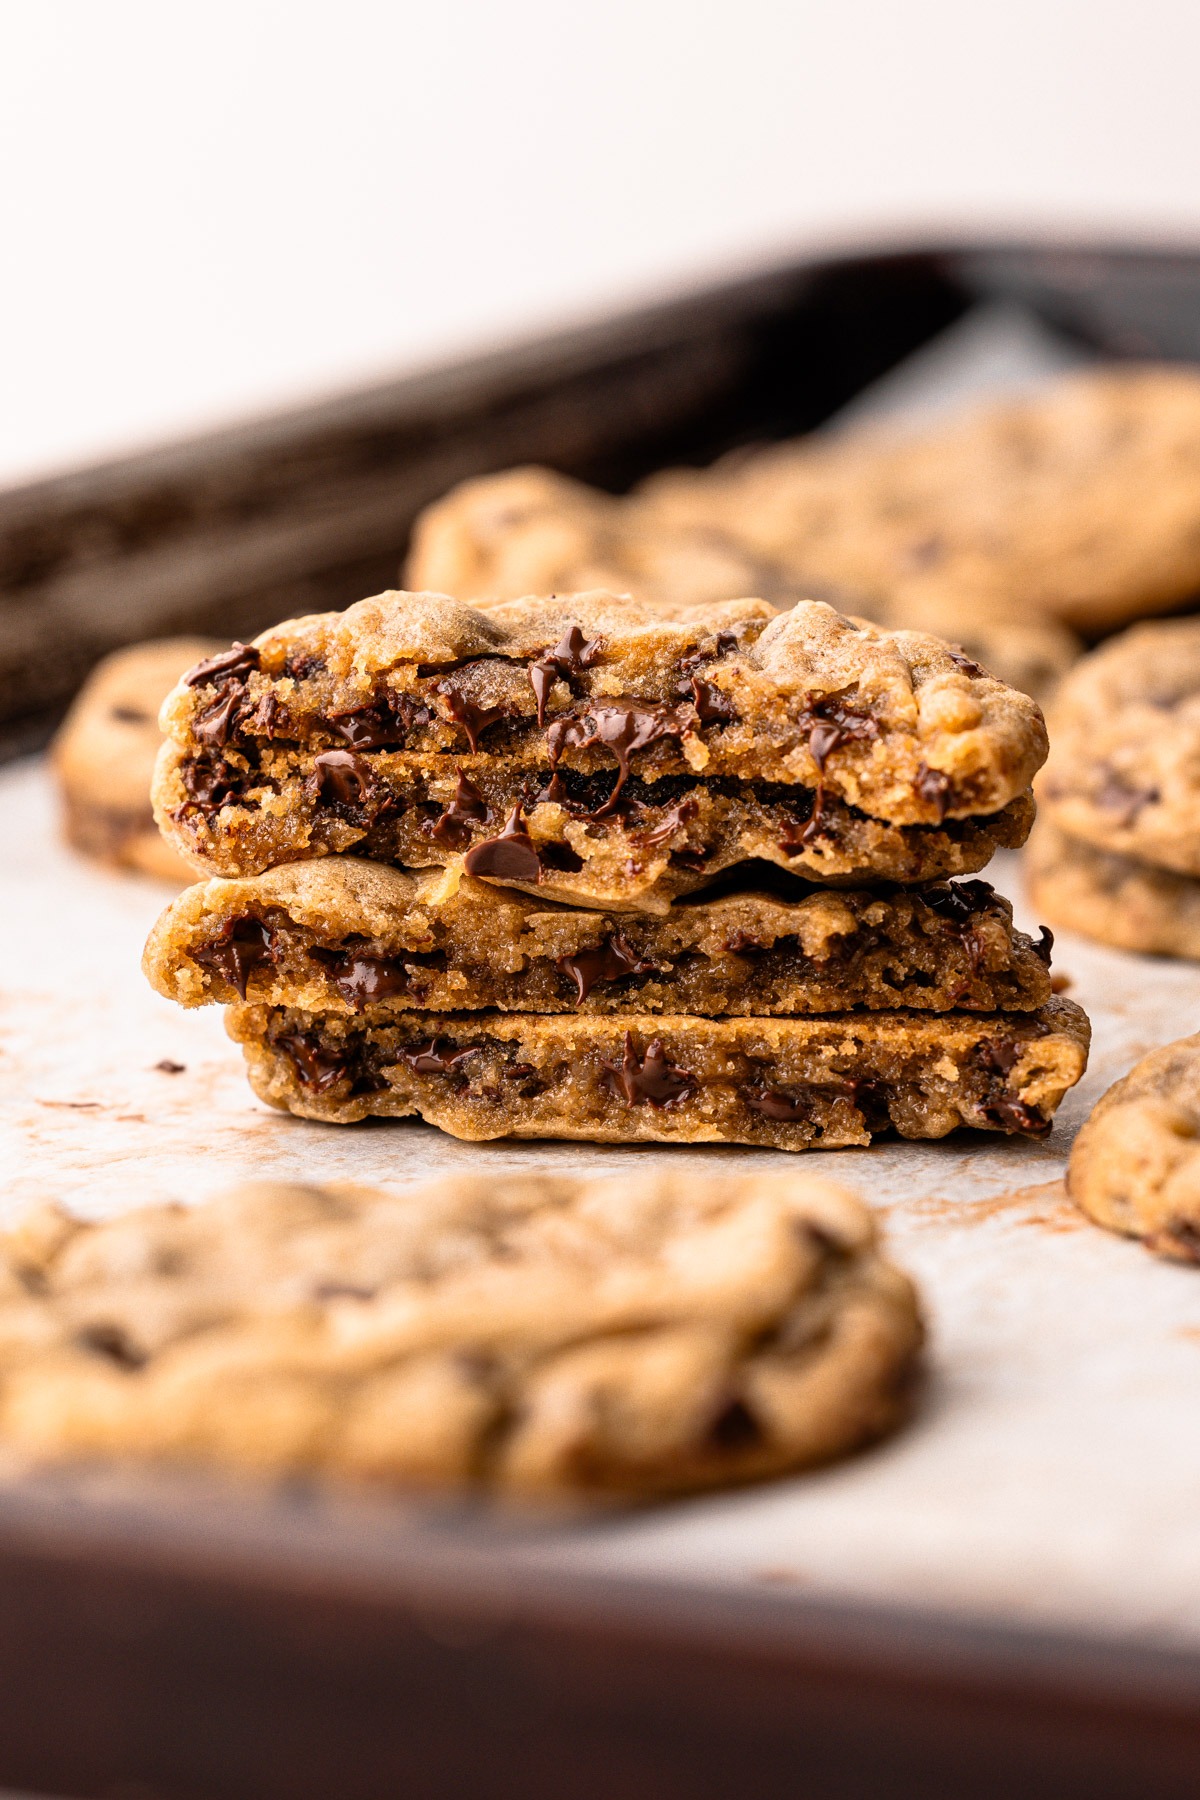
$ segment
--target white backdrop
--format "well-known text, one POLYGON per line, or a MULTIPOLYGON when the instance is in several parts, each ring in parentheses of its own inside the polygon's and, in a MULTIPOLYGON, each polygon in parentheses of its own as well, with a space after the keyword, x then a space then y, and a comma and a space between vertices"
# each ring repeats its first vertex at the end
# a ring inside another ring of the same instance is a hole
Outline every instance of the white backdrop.
POLYGON ((1099 229, 1200 238, 1200 5, 1190 0, 660 0, 209 0, 200 8, 136 0, 0 0, 0 480, 12 480, 600 310, 799 247, 938 229, 1099 229))

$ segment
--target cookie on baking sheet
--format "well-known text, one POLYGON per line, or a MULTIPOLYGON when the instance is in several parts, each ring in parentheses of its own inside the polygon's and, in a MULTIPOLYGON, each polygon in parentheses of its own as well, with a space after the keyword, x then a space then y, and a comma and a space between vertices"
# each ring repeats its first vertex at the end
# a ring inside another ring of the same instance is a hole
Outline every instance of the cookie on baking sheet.
POLYGON ((1200 1033, 1163 1046, 1146 1056, 1102 1097, 1078 1135, 1070 1159, 1067 1181, 1069 1195, 1088 1216, 1109 1229, 1140 1237, 1153 1252, 1179 1261, 1200 1264, 1200 1033))
POLYGON ((235 1004, 226 1013, 229 1034, 243 1046, 251 1084, 260 1099, 302 1117, 346 1125, 366 1118, 419 1116, 455 1136, 471 1140, 522 1137, 607 1142, 744 1143, 795 1151, 864 1145, 887 1130, 912 1139, 941 1138, 961 1126, 1038 1138, 1048 1135, 1055 1110, 1086 1068, 1091 1026, 1075 1003, 1055 997, 1037 1011, 1005 1014, 864 1012, 788 1018, 618 1014, 586 1017, 513 1013, 308 1013, 296 1007, 235 1004))
POLYGON ((1024 854, 1026 885, 1031 902, 1049 923, 1123 950, 1200 960, 1200 879, 1174 873, 1069 837, 1046 818, 1037 821, 1024 854))
POLYGON ((848 1190, 813 1176, 657 1170, 602 1183, 534 1173, 450 1178, 420 1192, 394 1194, 347 1187, 252 1186, 200 1207, 152 1206, 92 1225, 47 1207, 0 1240, 0 1441, 39 1458, 117 1457, 215 1463, 280 1476, 316 1471, 398 1485, 469 1486, 511 1495, 646 1497, 760 1479, 831 1459, 887 1432, 907 1414, 922 1328, 913 1284, 880 1254, 872 1215, 848 1190))
POLYGON ((1053 743, 1037 792, 1043 814, 1068 835, 1109 851, 1185 875, 1200 876, 1200 617, 1140 625, 1103 645, 1079 663, 1059 689, 1053 707, 1053 743))
POLYGON ((222 646, 206 639, 176 638, 144 642, 114 653, 98 664, 82 687, 54 741, 51 756, 63 801, 65 835, 75 848, 96 859, 181 884, 193 879, 188 865, 166 844, 153 820, 150 793, 155 761, 163 740, 157 724, 160 706, 186 669, 222 646))

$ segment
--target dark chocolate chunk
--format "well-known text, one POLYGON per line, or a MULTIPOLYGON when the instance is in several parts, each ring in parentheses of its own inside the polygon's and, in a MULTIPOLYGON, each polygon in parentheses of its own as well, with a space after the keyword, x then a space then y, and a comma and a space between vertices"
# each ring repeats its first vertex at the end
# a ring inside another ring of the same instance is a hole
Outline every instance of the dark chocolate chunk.
POLYGON ((797 720, 800 727, 808 729, 810 753, 822 777, 829 756, 848 741, 873 739, 879 735, 879 722, 871 714, 858 711, 845 702, 849 689, 838 689, 821 696, 809 697, 797 720))
POLYGON ((679 802, 665 813, 660 823, 641 838, 641 842, 648 847, 652 846, 657 847, 672 840, 699 813, 698 803, 690 799, 679 802))
POLYGON ((491 815, 482 795, 462 770, 459 770, 454 798, 438 819, 426 827, 430 836, 452 849, 461 849, 471 840, 471 823, 487 823, 491 815))
POLYGON ((553 803, 567 806, 570 802, 570 795, 558 771, 554 770, 548 783, 532 796, 530 804, 553 803))
POLYGON ((1020 1057, 1023 1047, 1017 1040, 985 1039, 977 1047, 976 1056, 981 1066, 990 1073, 1006 1078, 1020 1057))
POLYGON ((340 951, 314 951, 309 954, 329 968, 332 983, 356 1011, 362 1011, 368 1005, 409 991, 409 976, 402 963, 397 960, 374 954, 350 950, 340 951))
POLYGON ((535 882, 539 880, 542 867, 538 851, 523 824, 521 803, 517 802, 513 807, 500 834, 478 844, 466 854, 463 865, 467 873, 479 877, 489 876, 504 880, 535 882))
POLYGON ((546 734, 552 768, 556 766, 564 750, 569 747, 588 748, 601 745, 611 750, 618 762, 618 781, 608 797, 590 816, 598 819, 612 813, 631 773, 631 754, 658 741, 673 737, 679 739, 692 730, 691 720, 683 709, 658 702, 619 699, 588 706, 578 716, 561 718, 553 723, 546 734))
POLYGON ((327 666, 323 658, 312 652, 297 652, 288 657, 283 666, 282 674, 296 681, 308 679, 317 674, 324 673, 327 666))
POLYGON ((809 1118, 811 1113, 812 1097, 811 1092, 790 1093, 785 1090, 764 1084, 743 1088, 741 1092, 747 1106, 752 1111, 774 1122, 795 1122, 809 1118))
POLYGON ((996 896, 990 884, 982 880, 965 880, 940 883, 922 890, 921 897, 930 910, 942 917, 955 922, 966 922, 980 913, 995 910, 996 896))
POLYGON ((277 1035, 272 1041, 289 1059, 301 1084, 315 1093, 323 1093, 351 1075, 354 1061, 353 1052, 348 1049, 339 1051, 323 1045, 312 1035, 303 1032, 277 1035))
POLYGON ((449 682, 438 683, 438 691, 446 698, 448 711, 453 722, 461 726, 466 734, 471 752, 476 753, 479 747, 478 739, 487 728, 506 716, 505 707, 483 708, 463 695, 449 682))
POLYGON ((244 688, 236 681, 228 680, 218 689, 215 699, 193 717, 192 735, 211 749, 224 749, 237 734, 242 705, 246 697, 244 688))
POLYGON ((218 975, 234 987, 242 999, 246 998, 247 983, 250 972, 265 962, 275 962, 275 947, 271 929, 261 920, 248 915, 228 920, 215 940, 209 944, 197 947, 189 953, 192 961, 218 975))
POLYGON ((1032 946, 1034 953, 1048 968, 1051 962, 1054 937, 1052 930, 1043 924, 1040 928, 1038 940, 1032 946))
POLYGON ((661 1040, 653 1038, 641 1054, 636 1050, 632 1033, 625 1032, 623 1057, 618 1064, 602 1063, 605 1082, 610 1091, 630 1105, 645 1103, 661 1108, 677 1102, 696 1090, 698 1084, 693 1076, 670 1062, 661 1040))
POLYGON ((410 731, 430 719, 429 709, 415 703, 406 696, 386 691, 370 704, 346 712, 329 715, 325 722, 355 750, 402 748, 410 731))
POLYGON ((318 796, 322 800, 350 806, 362 806, 372 797, 373 781, 371 769, 361 756, 351 750, 330 750, 318 754, 314 759, 318 796))
POLYGON ((104 1357, 123 1369, 133 1371, 144 1367, 149 1359, 147 1353, 131 1339, 124 1327, 114 1322, 96 1322, 82 1327, 76 1332, 74 1341, 81 1348, 104 1357))
POLYGON ((686 693, 690 687, 692 701, 701 724, 706 725, 735 723, 740 716, 731 698, 720 687, 694 676, 680 691, 686 693))
POLYGON ((944 772, 930 768, 922 762, 918 766, 913 782, 914 790, 920 799, 935 808, 939 822, 943 822, 952 803, 952 788, 950 779, 944 772))
POLYGON ((596 985, 628 976, 660 972, 658 966, 652 962, 639 959, 636 952, 620 932, 614 932, 600 948, 582 950, 556 958, 556 968, 574 981, 577 992, 577 1004, 582 1004, 596 985))
POLYGON ((572 625, 554 647, 546 651, 530 667, 530 677, 537 704, 537 720, 539 727, 545 724, 545 708, 556 677, 573 684, 573 678, 596 662, 603 647, 603 638, 587 640, 579 625, 572 625))
POLYGON ((1004 1130, 1035 1138, 1041 1138, 1050 1134, 1051 1121, 1046 1119, 1033 1107, 1016 1096, 1006 1095, 985 1104, 981 1109, 983 1117, 990 1123, 1004 1130))
POLYGON ((286 707, 282 705, 273 692, 267 692, 260 697, 253 711, 242 719, 240 726, 242 733, 271 740, 292 736, 295 731, 294 723, 286 707))
POLYGON ((190 798, 179 813, 194 810, 209 816, 237 794, 240 779, 239 772, 222 758, 202 755, 187 758, 180 767, 181 782, 190 798))
POLYGON ((437 1037, 401 1053, 401 1058, 415 1073, 443 1075, 456 1074, 464 1063, 472 1056, 478 1053, 479 1046, 470 1045, 458 1049, 449 1038, 437 1037))
POLYGON ((552 840, 539 844, 538 854, 543 870, 567 873, 576 873, 584 867, 584 859, 565 842, 552 840))
POLYGON ((243 681, 253 671, 260 667, 260 653, 256 647, 235 641, 231 648, 197 664, 183 676, 183 683, 189 687, 195 687, 209 681, 224 677, 235 677, 243 681))

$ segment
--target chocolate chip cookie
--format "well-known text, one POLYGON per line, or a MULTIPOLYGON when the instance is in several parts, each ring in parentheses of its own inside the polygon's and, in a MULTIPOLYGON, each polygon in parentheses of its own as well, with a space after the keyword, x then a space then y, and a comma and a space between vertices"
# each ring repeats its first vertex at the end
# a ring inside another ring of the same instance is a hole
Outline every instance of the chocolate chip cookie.
POLYGON ((1200 1034, 1167 1045, 1147 1055, 1103 1096, 1080 1131, 1070 1158, 1067 1185, 1072 1198, 1088 1216, 1107 1228, 1142 1238, 1151 1251, 1179 1261, 1200 1264, 1200 1034))
POLYGON ((1200 618, 1141 625, 1099 648, 1076 667, 1055 698, 1053 750, 1037 792, 1046 816, 1069 837, 1184 875, 1200 876, 1200 618))
POLYGON ((1200 881, 1069 837, 1048 820, 1038 820, 1023 858, 1030 900, 1050 923, 1124 950, 1200 960, 1200 881))
POLYGON ((179 885, 191 879, 188 867, 163 839, 153 819, 149 795, 156 757, 163 741, 158 725, 159 708, 186 668, 222 647, 207 640, 180 638, 146 642, 112 654, 97 665, 79 693, 55 739, 51 756, 63 800, 65 835, 75 848, 101 861, 136 870, 179 885))
POLYGON ((608 906, 662 906, 738 862, 757 856, 824 880, 926 880, 972 871, 1002 842, 1021 842, 1030 822, 1028 783, 1046 753, 1040 709, 932 637, 875 630, 808 601, 779 617, 755 600, 696 609, 683 621, 666 621, 642 605, 603 594, 520 601, 482 612, 438 595, 387 594, 337 613, 288 623, 191 671, 163 708, 170 740, 155 774, 155 813, 164 832, 198 870, 241 876, 309 856, 345 851, 407 867, 461 864, 475 877, 540 886, 549 897, 608 906))
POLYGON ((417 1115, 457 1137, 478 1140, 510 1136, 608 1141, 731 1142, 794 1150, 862 1145, 889 1129, 906 1138, 938 1138, 961 1126, 1041 1137, 1049 1131, 1054 1110, 1085 1070, 1090 1031, 1082 1009, 1058 997, 1035 1012, 1001 1014, 868 1012, 806 1018, 693 1017, 622 1014, 583 1018, 511 1013, 309 1013, 296 1007, 236 1004, 227 1013, 229 1034, 243 1046, 253 1089, 267 1103, 305 1117, 334 1123, 417 1115))
POLYGON ((922 1329, 913 1284, 880 1255, 871 1215, 847 1190, 813 1177, 656 1171, 608 1185, 534 1174, 450 1180, 412 1195, 340 1187, 254 1186, 200 1207, 152 1206, 94 1225, 47 1207, 0 1240, 0 1441, 36 1459, 119 1457, 230 1466, 278 1477, 318 1472, 399 1487, 466 1486, 504 1496, 634 1499, 755 1480, 826 1461, 892 1429, 908 1412, 922 1329))
POLYGON ((1050 934, 1035 942, 1013 927, 1011 907, 982 880, 910 889, 799 892, 796 897, 744 890, 673 906, 667 914, 606 913, 556 906, 462 876, 433 872, 418 875, 353 858, 333 857, 286 865, 257 877, 196 884, 168 908, 149 937, 143 967, 157 991, 185 1006, 245 999, 317 1012, 392 1012, 492 1008, 542 1013, 589 1012, 788 1014, 908 1007, 920 1010, 1034 1010, 1050 999, 1050 934))

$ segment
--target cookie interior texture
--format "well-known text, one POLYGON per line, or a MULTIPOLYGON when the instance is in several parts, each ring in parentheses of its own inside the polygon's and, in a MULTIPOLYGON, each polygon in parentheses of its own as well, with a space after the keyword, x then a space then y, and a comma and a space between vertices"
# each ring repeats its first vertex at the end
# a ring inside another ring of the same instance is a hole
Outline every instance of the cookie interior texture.
POLYGON ((295 1007, 233 1005, 226 1014, 229 1033, 244 1048, 251 1084, 267 1104, 329 1123, 418 1115, 453 1135, 473 1141, 507 1136, 598 1141, 735 1142, 793 1150, 864 1145, 886 1130, 911 1138, 939 1138, 962 1126, 1042 1137, 1049 1131, 1054 1110, 1085 1070, 1091 1027, 1079 1006, 1057 997, 1035 1012, 1005 1014, 866 1012, 806 1018, 697 1017, 625 1014, 586 1017, 490 1013, 309 1014, 295 1007))
POLYGON ((0 1441, 37 1458, 123 1456, 230 1465, 277 1476, 319 1471, 400 1486, 469 1486, 516 1496, 643 1497, 759 1479, 833 1458, 892 1429, 906 1414, 922 1329, 913 1284, 880 1255, 871 1214, 843 1187, 803 1174, 707 1176, 665 1170, 602 1185, 543 1175, 451 1179, 411 1194, 338 1187, 254 1185, 200 1207, 154 1206, 90 1225, 47 1206, 0 1239, 0 1441))
POLYGON ((1188 619, 1141 625, 1097 649, 1074 670, 1055 698, 1053 748, 1037 792, 1046 817, 1072 838, 1185 875, 1200 876, 1200 620, 1188 619))
POLYGON ((153 819, 150 794, 156 758, 163 742, 157 719, 163 701, 189 667, 222 649, 221 643, 208 639, 174 638, 140 643, 102 659, 84 683, 53 742, 50 759, 62 795, 65 834, 72 845, 93 858, 182 884, 190 878, 188 867, 162 837, 153 819))
POLYGON ((1040 914, 1052 924, 1124 950, 1200 960, 1200 881, 1072 838, 1046 819, 1037 822, 1025 852, 1024 867, 1028 895, 1040 914))
MULTIPOLYGON (((662 476, 639 494, 618 498, 542 468, 521 468, 467 481, 425 510, 415 526, 406 574, 410 588, 443 591, 482 606, 528 594, 602 589, 630 594, 667 616, 685 617, 697 605, 755 594, 782 610, 811 599, 828 600, 841 611, 894 630, 917 630, 945 637, 1004 681, 1036 697, 1048 692, 1080 653, 1079 639, 1056 619, 1030 611, 1006 580, 980 560, 968 570, 960 557, 951 573, 929 566, 934 539, 929 529, 908 532, 911 542, 883 566, 861 555, 867 521, 839 516, 838 487, 861 484, 855 465, 833 458, 828 492, 804 528, 772 547, 769 534, 756 545, 753 494, 759 458, 748 458, 744 482, 727 501, 719 471, 662 476)), ((827 443, 817 459, 830 457, 827 443)))
POLYGON ((157 991, 186 1006, 243 999, 319 1012, 498 1009, 539 1013, 588 1012, 796 1014, 904 1007, 932 1010, 1034 1010, 1050 998, 1048 933, 1036 944, 1013 927, 1011 906, 983 882, 945 883, 923 889, 803 891, 792 896, 743 890, 676 904, 666 914, 606 913, 549 904, 531 896, 440 871, 417 875, 346 856, 290 864, 257 877, 197 884, 168 908, 151 934, 143 964, 157 991))
POLYGON ((1150 1053, 1102 1097, 1077 1137, 1069 1163, 1067 1186, 1072 1199, 1094 1220, 1107 1228, 1142 1238, 1156 1254, 1200 1265, 1200 1034, 1174 1042, 1150 1053))
MULTIPOLYGON (((350 849, 381 816, 413 803, 420 774, 446 775, 457 758, 463 773, 522 782, 522 804, 542 804, 602 835, 626 803, 645 800, 629 784, 681 783, 666 805, 727 791, 753 798, 760 788, 792 795, 794 823, 820 835, 826 801, 891 827, 936 827, 996 815, 1023 796, 1046 751, 1044 724, 1038 707, 929 635, 881 632, 807 601, 780 617, 755 600, 698 609, 684 622, 666 620, 632 601, 607 595, 532 598, 484 612, 432 594, 386 594, 336 613, 288 623, 192 672, 164 705, 162 719, 172 741, 156 777, 156 817, 184 852, 224 873, 252 873, 300 855, 350 849), (401 773, 399 793, 388 787, 393 766, 401 773)), ((428 862, 438 861, 435 835, 445 803, 430 816, 428 862)))

